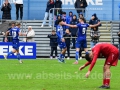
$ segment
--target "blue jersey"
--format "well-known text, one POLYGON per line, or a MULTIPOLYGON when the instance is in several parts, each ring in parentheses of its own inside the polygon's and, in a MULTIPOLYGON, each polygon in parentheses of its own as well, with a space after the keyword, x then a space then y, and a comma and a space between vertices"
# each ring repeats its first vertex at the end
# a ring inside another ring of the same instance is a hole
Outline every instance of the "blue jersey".
POLYGON ((89 27, 89 24, 79 24, 81 23, 77 24, 78 30, 78 35, 77 33, 78 38, 86 39, 86 35, 87 27, 89 27))
POLYGON ((12 28, 10 30, 11 37, 12 35, 13 40, 19 40, 19 36, 20 28, 16 27, 12 28))
POLYGON ((57 26, 57 30, 58 42, 60 42, 63 37, 63 27, 59 25, 57 26))

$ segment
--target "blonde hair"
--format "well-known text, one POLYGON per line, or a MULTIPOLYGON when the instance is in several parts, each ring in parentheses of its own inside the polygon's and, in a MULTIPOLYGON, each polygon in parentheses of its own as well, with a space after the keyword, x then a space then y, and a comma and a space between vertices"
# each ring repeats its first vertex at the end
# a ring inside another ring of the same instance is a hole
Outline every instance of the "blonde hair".
POLYGON ((21 25, 18 21, 15 25, 17 26, 21 25))

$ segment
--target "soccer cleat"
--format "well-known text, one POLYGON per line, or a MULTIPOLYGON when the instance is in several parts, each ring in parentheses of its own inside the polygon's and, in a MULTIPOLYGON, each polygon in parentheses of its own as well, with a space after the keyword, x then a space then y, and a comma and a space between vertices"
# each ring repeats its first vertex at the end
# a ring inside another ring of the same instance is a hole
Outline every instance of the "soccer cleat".
POLYGON ((98 88, 102 88, 106 85, 103 85, 98 88))
POLYGON ((22 64, 24 62, 21 60, 19 60, 19 63, 22 64))
POLYGON ((76 61, 72 64, 78 64, 78 61, 76 61))
POLYGON ((105 89, 110 89, 110 86, 106 85, 102 88, 105 89))
POLYGON ((57 58, 59 63, 60 61, 61 63, 61 58, 60 57, 57 58))
POLYGON ((106 89, 110 89, 110 86, 106 85, 103 85, 98 88, 106 89))
POLYGON ((65 63, 65 60, 63 59, 60 60, 62 61, 60 62, 65 63))
POLYGON ((7 60, 7 55, 4 55, 4 59, 7 60))

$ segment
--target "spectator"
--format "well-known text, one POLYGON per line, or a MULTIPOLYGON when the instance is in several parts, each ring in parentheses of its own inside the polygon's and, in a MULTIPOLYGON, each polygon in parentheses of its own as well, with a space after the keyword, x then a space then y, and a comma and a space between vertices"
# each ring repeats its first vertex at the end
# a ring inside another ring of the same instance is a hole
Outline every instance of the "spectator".
MULTIPOLYGON (((94 25, 100 22, 100 21, 97 16, 96 14, 93 14, 90 21, 89 22, 90 25, 94 25)), ((90 29, 92 30, 96 30, 97 31, 99 29, 98 26, 90 29)), ((98 25, 101 26, 101 25, 102 24, 98 25)))
POLYGON ((47 5, 45 15, 44 20, 41 26, 42 28, 45 24, 48 16, 49 16, 49 27, 53 27, 51 26, 52 24, 52 12, 54 11, 49 9, 55 8, 54 7, 54 0, 49 0, 47 3, 47 5), (49 10, 50 10, 50 14, 49 15, 49 10))
POLYGON ((86 19, 84 17, 82 13, 80 13, 79 16, 79 18, 84 18, 84 23, 86 23, 86 19))
POLYGON ((25 35, 27 37, 22 41, 27 42, 34 42, 34 38, 35 34, 34 29, 33 31, 32 26, 28 26, 28 30, 25 35))
MULTIPOLYGON (((72 49, 75 49, 75 45, 76 39, 75 39, 78 29, 79 28, 69 28, 72 36, 73 37, 72 40, 73 45, 72 49)), ((73 18, 71 22, 70 23, 71 25, 75 25, 79 23, 77 19, 77 16, 75 15, 73 15, 73 18)))
POLYGON ((8 0, 5 0, 4 4, 2 6, 1 11, 3 11, 2 18, 4 20, 11 20, 11 5, 8 0))
POLYGON ((70 57, 70 40, 71 34, 69 30, 70 29, 66 29, 66 31, 64 35, 65 38, 66 36, 65 41, 67 49, 67 58, 69 61, 70 57))
POLYGON ((20 9, 20 20, 22 20, 23 16, 23 0, 13 0, 14 4, 15 2, 16 10, 16 20, 18 20, 19 18, 19 11, 20 9))
POLYGON ((61 10, 62 6, 62 1, 60 0, 55 0, 55 9, 56 7, 55 12, 55 16, 60 15, 58 14, 62 15, 62 8, 61 10))
MULTIPOLYGON (((62 19, 61 15, 59 15, 61 14, 57 15, 57 19, 56 19, 54 27, 58 28, 57 27, 58 23, 59 25, 58 21, 62 19)), ((56 30, 57 30, 57 29, 56 28, 56 30)))
POLYGON ((66 23, 69 24, 70 24, 71 20, 72 22, 73 16, 73 12, 71 11, 70 10, 69 15, 66 20, 66 23))
POLYGON ((55 30, 52 30, 52 34, 50 34, 49 33, 48 38, 50 38, 50 42, 51 50, 50 58, 52 59, 53 57, 53 53, 55 50, 55 57, 57 60, 57 47, 58 45, 57 40, 57 36, 55 30))
POLYGON ((91 49, 99 42, 100 32, 95 30, 91 30, 90 35, 92 40, 91 41, 91 49))
POLYGON ((85 13, 85 9, 87 7, 87 3, 86 0, 76 0, 74 6, 75 7, 79 17, 79 13, 85 13), (79 8, 81 10, 76 9, 79 8), (82 10, 83 8, 84 10, 82 10))

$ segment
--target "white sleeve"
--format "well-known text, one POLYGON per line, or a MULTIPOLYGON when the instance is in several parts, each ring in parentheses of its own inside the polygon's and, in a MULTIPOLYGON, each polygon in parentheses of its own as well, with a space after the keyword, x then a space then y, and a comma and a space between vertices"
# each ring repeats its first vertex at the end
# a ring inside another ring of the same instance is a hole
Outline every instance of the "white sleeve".
POLYGON ((34 37, 35 35, 35 33, 33 29, 32 31, 28 32, 27 37, 34 37))

